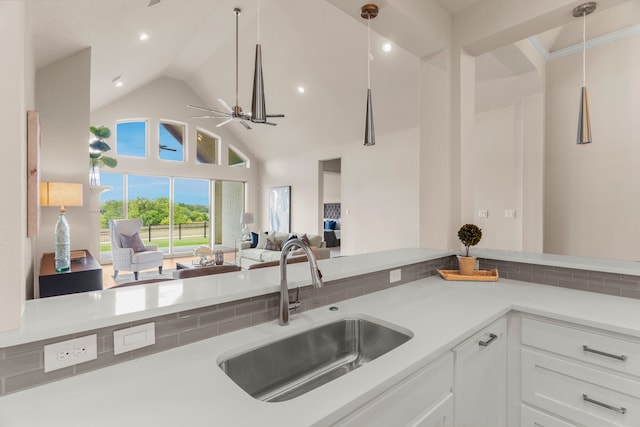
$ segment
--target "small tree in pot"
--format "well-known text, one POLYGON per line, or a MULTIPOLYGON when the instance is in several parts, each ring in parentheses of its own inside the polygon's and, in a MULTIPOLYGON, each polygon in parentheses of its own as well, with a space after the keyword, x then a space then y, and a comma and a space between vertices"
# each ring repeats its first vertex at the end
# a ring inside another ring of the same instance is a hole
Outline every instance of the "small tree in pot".
POLYGON ((466 252, 465 256, 458 256, 460 271, 462 275, 472 275, 475 268, 475 257, 469 257, 469 248, 478 244, 482 237, 482 230, 474 224, 465 224, 458 230, 458 237, 465 247, 466 248, 466 252))

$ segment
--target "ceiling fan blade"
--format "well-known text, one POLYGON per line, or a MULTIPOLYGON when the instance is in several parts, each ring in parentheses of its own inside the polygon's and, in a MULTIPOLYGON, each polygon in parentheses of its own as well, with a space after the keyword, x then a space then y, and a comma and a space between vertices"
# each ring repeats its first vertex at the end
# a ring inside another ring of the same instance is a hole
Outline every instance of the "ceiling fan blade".
POLYGON ((277 126, 277 123, 272 122, 268 122, 266 121, 262 123, 265 124, 273 126, 277 126))
POLYGON ((227 114, 229 113, 202 107, 201 107, 193 105, 187 105, 188 108, 191 108, 203 111, 220 114, 227 114))
POLYGON ((194 119, 228 119, 229 117, 228 115, 222 116, 215 116, 207 115, 204 115, 200 116, 189 116, 189 118, 194 119))
POLYGON ((283 118, 286 116, 283 114, 267 114, 266 117, 271 118, 283 118))
POLYGON ((216 127, 220 127, 228 123, 234 119, 230 118, 229 118, 224 121, 216 125, 216 127))
POLYGON ((239 121, 247 130, 251 130, 251 127, 243 120, 239 120, 239 121))
POLYGON ((218 98, 218 102, 227 110, 227 113, 231 113, 233 112, 232 108, 223 100, 224 99, 218 98))

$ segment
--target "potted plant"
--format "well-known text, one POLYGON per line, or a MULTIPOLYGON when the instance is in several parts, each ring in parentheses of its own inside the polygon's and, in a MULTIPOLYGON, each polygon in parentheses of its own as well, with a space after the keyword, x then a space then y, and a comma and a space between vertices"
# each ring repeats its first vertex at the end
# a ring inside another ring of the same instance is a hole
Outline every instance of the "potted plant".
POLYGON ((482 237, 482 232, 480 228, 473 224, 465 224, 458 230, 458 237, 465 247, 466 248, 466 252, 465 256, 458 256, 460 273, 463 275, 473 275, 475 268, 475 257, 469 256, 469 248, 478 244, 482 237))
POLYGON ((104 141, 111 136, 111 132, 109 128, 103 126, 99 127, 91 126, 90 129, 91 134, 97 139, 91 140, 89 145, 90 175, 89 181, 90 186, 100 186, 100 179, 99 168, 103 166, 111 167, 112 168, 117 166, 117 159, 103 155, 112 148, 104 141))

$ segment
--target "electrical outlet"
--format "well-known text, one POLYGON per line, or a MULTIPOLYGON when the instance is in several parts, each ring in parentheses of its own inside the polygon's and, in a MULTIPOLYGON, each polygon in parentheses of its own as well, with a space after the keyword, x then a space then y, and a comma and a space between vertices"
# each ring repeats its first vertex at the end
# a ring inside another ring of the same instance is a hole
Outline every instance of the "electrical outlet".
POLYGON ((390 270, 390 283, 392 283, 397 282, 401 280, 401 269, 390 270))
POLYGON ((97 358, 97 335, 94 334, 66 341, 62 341, 44 346, 44 371, 49 372, 88 361, 93 360, 97 358))

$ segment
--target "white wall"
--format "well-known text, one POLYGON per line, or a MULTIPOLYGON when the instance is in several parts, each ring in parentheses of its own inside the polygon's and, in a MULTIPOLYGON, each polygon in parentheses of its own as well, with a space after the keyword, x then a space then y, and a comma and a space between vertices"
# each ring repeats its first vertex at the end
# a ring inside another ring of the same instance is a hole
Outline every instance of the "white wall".
POLYGON ((0 257, 5 267, 0 292, 0 331, 19 328, 28 282, 31 282, 33 272, 32 251, 32 241, 27 238, 26 183, 26 111, 33 108, 33 59, 30 47, 30 41, 25 32, 25 23, 26 17, 25 2, 13 2, 0 2, 0 35, 4 41, 0 46, 0 68, 3 77, 0 83, 0 125, 5 141, 3 145, 3 154, 0 158, 0 175, 5 184, 0 188, 1 198, 6 204, 0 224, 0 257))
MULTIPOLYGON (((87 48, 38 70, 36 74, 36 108, 39 112, 42 136, 41 159, 41 181, 83 183, 83 207, 68 207, 66 213, 70 228, 71 249, 88 249, 90 245, 90 230, 89 211, 90 191, 88 185, 88 138, 90 93, 91 49, 87 48)), ((38 270, 42 253, 54 251, 54 229, 59 213, 59 207, 42 207, 40 229, 36 249, 38 270)))
POLYGON ((587 87, 589 94, 593 143, 582 146, 575 145, 580 89, 582 85, 582 54, 577 54, 550 62, 547 66, 545 218, 545 252, 582 256, 639 260, 640 228, 636 227, 640 212, 640 129, 638 125, 638 113, 640 109, 640 58, 638 54, 640 36, 636 35, 587 50, 587 87))
POLYGON ((341 203, 341 172, 333 172, 323 171, 323 203, 341 203))
POLYGON ((320 161, 340 157, 342 166, 341 173, 341 254, 346 255, 403 247, 417 247, 419 243, 419 190, 420 186, 419 139, 419 128, 384 135, 376 135, 376 146, 364 147, 360 141, 297 156, 264 162, 260 175, 261 189, 261 219, 255 228, 265 231, 268 227, 268 191, 270 187, 291 185, 291 230, 296 232, 321 233, 322 221, 318 190, 321 180, 320 161))

